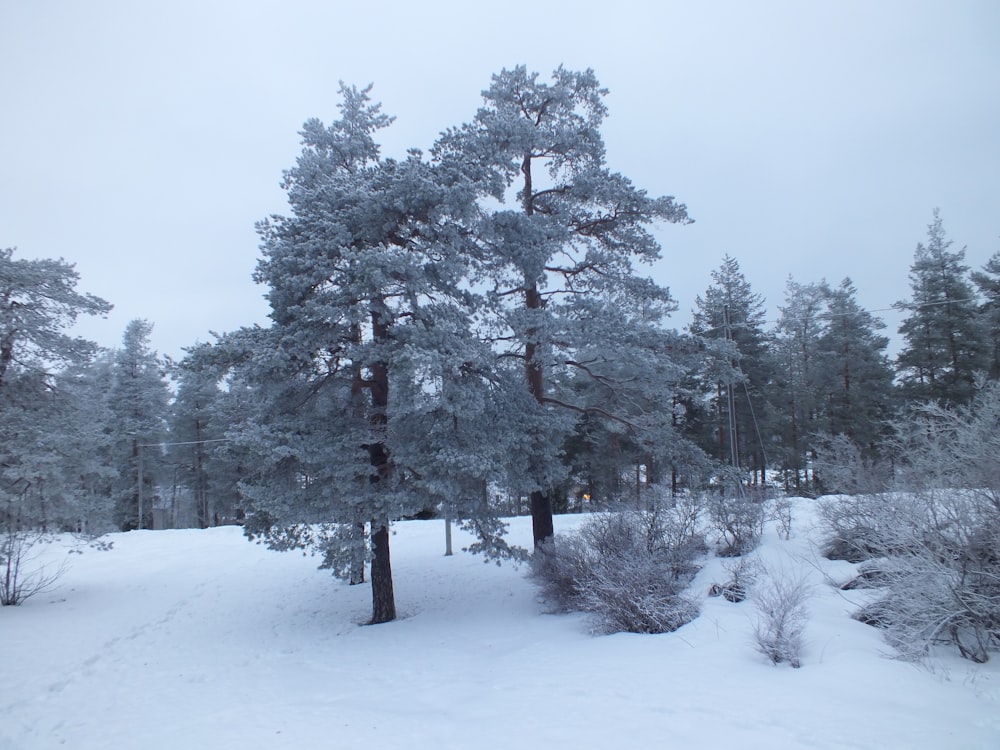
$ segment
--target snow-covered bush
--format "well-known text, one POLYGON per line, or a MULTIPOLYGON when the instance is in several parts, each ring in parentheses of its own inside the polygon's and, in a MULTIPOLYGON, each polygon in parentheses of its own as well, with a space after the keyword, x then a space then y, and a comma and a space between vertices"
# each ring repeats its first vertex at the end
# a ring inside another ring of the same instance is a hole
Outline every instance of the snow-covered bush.
POLYGON ((708 495, 706 502, 709 519, 713 529, 718 532, 721 545, 719 555, 725 557, 734 557, 743 555, 755 549, 759 543, 766 518, 766 501, 759 493, 742 490, 734 497, 717 493, 708 495))
POLYGON ((906 534, 898 534, 901 527, 912 528, 921 526, 919 509, 913 497, 903 493, 877 493, 854 495, 838 495, 819 498, 818 507, 824 531, 823 557, 857 563, 888 554, 893 548, 905 543, 906 534))
POLYGON ((792 525, 792 499, 782 493, 773 498, 769 505, 770 509, 768 516, 768 520, 773 520, 777 522, 779 532, 786 541, 791 539, 792 525))
POLYGON ((935 642, 952 642, 964 657, 981 663, 1000 647, 1000 461, 1000 383, 983 387, 970 407, 952 410, 934 406, 925 408, 896 430, 900 438, 898 455, 907 457, 898 470, 899 493, 836 498, 823 505, 823 516, 832 533, 826 546, 854 552, 856 559, 870 559, 864 576, 881 589, 880 596, 857 613, 860 620, 885 628, 886 639, 906 658, 920 658, 935 642))
POLYGON ((753 631, 757 649, 774 664, 786 663, 795 668, 801 667, 802 637, 807 617, 805 605, 810 590, 804 579, 792 577, 786 573, 769 573, 766 582, 754 589, 753 596, 759 614, 753 631))
POLYGON ((682 594, 699 568, 696 561, 707 549, 696 524, 697 511, 691 504, 673 508, 647 512, 625 511, 598 514, 583 525, 577 533, 563 536, 541 547, 532 558, 531 576, 541 587, 543 596, 560 611, 580 611, 592 613, 596 618, 598 631, 606 633, 618 632, 659 633, 672 631, 698 616, 698 605, 682 594))
POLYGON ((879 598, 862 609, 857 616, 861 620, 884 628, 886 638, 904 658, 919 658, 936 641, 951 641, 963 656, 977 662, 986 662, 990 651, 1000 647, 1000 509, 983 503, 983 494, 974 491, 957 490, 916 492, 909 496, 915 512, 897 526, 879 535, 882 555, 868 562, 863 574, 865 579, 881 590, 879 598))
POLYGON ((38 562, 36 546, 48 540, 48 536, 40 532, 32 530, 17 530, 8 528, 0 532, 0 606, 19 605, 27 599, 52 588, 65 571, 65 564, 54 567, 48 567, 38 562))
MULTIPOLYGON (((818 486, 824 494, 842 493, 851 495, 880 493, 888 489, 893 481, 893 468, 889 458, 879 458, 865 455, 865 451, 847 435, 841 434, 832 435, 826 434, 817 436, 814 447, 816 454, 812 464, 815 479, 818 486)), ((891 444, 882 447, 892 450, 891 444)))

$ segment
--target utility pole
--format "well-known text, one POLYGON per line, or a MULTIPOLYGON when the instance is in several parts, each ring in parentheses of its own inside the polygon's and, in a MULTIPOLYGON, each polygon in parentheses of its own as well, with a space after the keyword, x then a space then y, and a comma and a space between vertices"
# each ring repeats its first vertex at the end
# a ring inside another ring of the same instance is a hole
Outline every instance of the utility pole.
MULTIPOLYGON (((737 423, 735 409, 735 397, 733 384, 731 378, 727 384, 728 415, 729 429, 730 456, 731 464, 736 473, 737 489, 739 495, 743 496, 743 485, 740 473, 737 432, 737 423)), ((727 341, 733 341, 731 327, 730 311, 727 303, 724 307, 724 321, 725 337, 727 341)))

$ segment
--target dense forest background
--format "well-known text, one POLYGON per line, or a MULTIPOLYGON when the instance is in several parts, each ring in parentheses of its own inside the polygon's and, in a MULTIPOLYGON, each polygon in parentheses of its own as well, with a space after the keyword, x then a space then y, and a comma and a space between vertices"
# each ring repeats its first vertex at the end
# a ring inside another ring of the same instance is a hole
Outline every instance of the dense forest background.
MULTIPOLYGON (((555 502, 559 510, 574 511, 634 501, 649 485, 664 484, 673 492, 697 488, 737 464, 744 483, 809 495, 844 489, 819 471, 825 457, 851 451, 870 462, 890 458, 896 444, 893 424, 908 412, 929 402, 953 406, 969 404, 980 385, 1000 375, 1000 252, 979 270, 964 265, 964 250, 954 248, 936 211, 909 269, 913 295, 895 305, 907 314, 897 333, 898 355, 887 356, 891 336, 878 316, 858 305, 852 280, 800 282, 789 278, 779 320, 765 321, 766 300, 754 292, 735 257, 726 255, 708 284, 685 331, 659 331, 676 339, 672 359, 684 359, 684 370, 665 385, 668 392, 643 405, 671 427, 673 437, 643 435, 632 426, 593 411, 578 413, 557 452, 567 471, 555 502), (671 441, 685 442, 685 451, 670 453, 671 441)), ((138 528, 141 488, 144 528, 204 527, 241 519, 239 483, 250 471, 230 436, 251 413, 251 396, 206 364, 222 344, 194 346, 180 362, 159 356, 151 347, 152 321, 131 321, 117 350, 102 349, 65 333, 75 316, 105 311, 108 303, 77 291, 78 276, 68 261, 22 261, 8 248, 0 256, 4 309, 0 386, 3 414, 3 489, 6 506, 50 529, 96 530, 138 528)), ((490 487, 509 514, 526 511, 526 496, 500 482, 490 487)), ((498 437, 485 428, 468 439, 489 444, 498 437)))

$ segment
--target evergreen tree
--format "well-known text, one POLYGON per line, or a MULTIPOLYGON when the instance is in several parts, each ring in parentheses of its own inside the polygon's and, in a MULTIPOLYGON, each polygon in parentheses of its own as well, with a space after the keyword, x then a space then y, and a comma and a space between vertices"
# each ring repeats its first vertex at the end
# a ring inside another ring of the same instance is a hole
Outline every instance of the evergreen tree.
POLYGON ((74 424, 71 418, 77 405, 72 390, 59 381, 59 373, 65 369, 85 366, 97 352, 96 344, 65 333, 80 315, 105 315, 112 306, 99 298, 76 291, 79 276, 72 265, 62 260, 15 260, 13 248, 0 249, 0 443, 0 525, 7 534, 28 528, 58 529, 72 525, 76 511, 62 506, 70 499, 62 454, 69 450, 74 424))
POLYGON ((876 332, 886 327, 883 322, 859 306, 856 299, 856 289, 849 278, 845 278, 838 287, 827 290, 827 321, 819 345, 826 418, 825 430, 832 435, 845 435, 861 448, 863 459, 872 458, 886 434, 887 424, 894 411, 893 373, 885 352, 889 340, 876 332))
POLYGON ((703 448, 721 461, 752 472, 755 481, 765 482, 767 463, 764 436, 769 434, 768 426, 773 419, 773 409, 767 398, 775 375, 767 334, 763 328, 765 313, 763 297, 752 290, 736 259, 726 255, 719 269, 712 272, 713 285, 706 290, 705 295, 696 297, 690 333, 708 339, 723 339, 729 341, 732 348, 730 362, 718 363, 715 369, 716 379, 704 382, 704 395, 712 406, 714 417, 710 444, 703 444, 703 448))
POLYGON ((843 436, 855 444, 862 459, 869 460, 876 454, 886 432, 894 407, 893 373, 885 354, 889 339, 878 334, 885 324, 858 305, 854 284, 846 278, 833 289, 825 282, 802 285, 789 279, 785 305, 775 331, 774 354, 780 373, 775 385, 775 400, 782 406, 781 457, 787 484, 803 490, 812 482, 806 471, 808 458, 815 458, 818 445, 830 445, 830 436, 843 436))
MULTIPOLYGON (((392 122, 363 90, 341 85, 340 119, 327 126, 314 119, 304 124, 302 154, 284 179, 292 214, 260 223, 263 253, 255 279, 268 286, 271 328, 243 331, 224 342, 238 365, 235 384, 251 391, 255 410, 236 433, 237 444, 250 452, 254 464, 241 484, 248 511, 246 531, 278 548, 309 547, 322 551, 324 566, 357 580, 364 540, 360 530, 370 523, 373 623, 396 618, 389 549, 390 520, 421 511, 434 493, 428 486, 456 454, 416 447, 443 408, 475 408, 476 398, 455 397, 455 392, 482 387, 482 358, 486 350, 471 333, 475 298, 464 286, 467 274, 464 226, 473 222, 476 194, 460 174, 427 161, 415 150, 404 161, 382 158, 373 136, 392 122)), ((476 413, 460 415, 474 422, 476 413)))
POLYGON ((973 272, 972 279, 984 299, 979 309, 979 321, 985 337, 985 365, 991 379, 1000 379, 1000 251, 990 258, 981 271, 973 272))
POLYGON ((79 276, 72 265, 61 259, 20 260, 13 257, 14 248, 0 249, 0 388, 4 385, 8 373, 21 372, 45 379, 53 372, 69 365, 87 361, 96 352, 96 345, 79 337, 71 337, 65 332, 80 315, 107 315, 112 305, 97 297, 75 291, 79 276))
POLYGON ((209 344, 191 349, 175 371, 178 378, 177 389, 170 416, 170 442, 169 457, 179 473, 181 482, 191 492, 195 514, 194 523, 201 528, 217 525, 225 519, 234 517, 236 503, 236 490, 224 443, 228 441, 224 436, 230 425, 223 409, 224 394, 221 390, 217 373, 211 369, 198 366, 198 349, 210 348, 209 344))
MULTIPOLYGON (((661 249, 648 229, 654 221, 687 222, 686 209, 669 197, 651 198, 622 175, 608 170, 600 128, 606 113, 603 90, 592 71, 575 72, 559 67, 547 83, 522 66, 496 74, 484 95, 484 104, 471 123, 444 133, 434 151, 447 164, 455 164, 497 203, 479 229, 481 248, 474 279, 488 288, 490 336, 503 358, 520 363, 520 392, 528 394, 528 402, 511 393, 519 411, 509 427, 518 438, 510 457, 509 487, 530 497, 535 545, 553 536, 553 503, 569 472, 560 454, 581 413, 620 423, 625 418, 614 409, 575 399, 574 387, 582 379, 610 386, 615 393, 625 394, 625 381, 619 376, 633 354, 644 364, 655 353, 642 339, 643 328, 674 309, 668 291, 637 275, 633 263, 655 261, 661 249)), ((660 350, 653 358, 666 365, 669 358, 660 350)))
POLYGON ((928 226, 928 244, 918 243, 910 272, 911 300, 896 303, 896 307, 909 313, 898 329, 904 339, 904 345, 896 361, 897 371, 905 394, 910 401, 933 401, 945 404, 967 404, 974 394, 977 375, 988 366, 985 356, 985 334, 981 326, 977 302, 964 260, 965 250, 951 251, 952 240, 947 239, 939 213, 935 209, 933 222, 928 226))
POLYGON ((112 356, 108 350, 100 350, 92 361, 67 367, 56 375, 55 391, 58 395, 59 411, 49 433, 54 439, 51 449, 57 471, 48 485, 53 491, 58 485, 60 506, 59 521, 62 528, 90 535, 97 535, 113 530, 113 509, 110 502, 111 485, 117 474, 111 460, 113 440, 109 427, 111 423, 110 388, 113 378, 112 356))
POLYGON ((774 359, 778 374, 773 387, 773 397, 777 411, 781 416, 781 448, 772 458, 779 461, 785 476, 785 488, 801 489, 809 483, 806 460, 812 436, 825 430, 822 393, 823 367, 821 344, 829 295, 826 283, 799 284, 788 278, 786 286, 785 305, 781 307, 773 342, 774 359))
POLYGON ((122 346, 114 353, 114 367, 110 393, 112 448, 112 461, 117 473, 112 485, 115 522, 122 531, 143 528, 153 528, 153 509, 157 499, 158 482, 163 476, 163 443, 166 437, 166 422, 170 397, 169 388, 165 378, 166 364, 150 346, 152 323, 142 319, 134 319, 127 324, 122 340, 122 346))

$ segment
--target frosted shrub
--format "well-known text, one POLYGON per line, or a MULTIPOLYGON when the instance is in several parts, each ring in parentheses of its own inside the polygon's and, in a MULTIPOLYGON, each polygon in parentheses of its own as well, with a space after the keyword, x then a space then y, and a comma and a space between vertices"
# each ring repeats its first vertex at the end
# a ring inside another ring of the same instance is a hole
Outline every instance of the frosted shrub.
POLYGON ((47 567, 37 563, 34 547, 49 540, 46 534, 30 530, 8 530, 0 534, 0 606, 18 605, 27 599, 52 588, 65 571, 65 563, 55 567, 47 567))
POLYGON ((774 664, 786 663, 795 668, 801 667, 802 635, 807 620, 805 604, 809 591, 808 585, 801 579, 794 579, 784 573, 769 576, 766 582, 753 592, 758 614, 754 630, 755 642, 758 650, 774 664))
POLYGON ((777 522, 779 532, 786 541, 790 540, 792 529, 792 500, 784 495, 779 495, 773 499, 770 505, 770 509, 769 520, 773 520, 777 522))
POLYGON ((879 597, 856 614, 859 620, 884 628, 886 638, 904 658, 920 658, 937 642, 951 642, 965 658, 984 663, 991 652, 1000 649, 1000 461, 1000 383, 984 387, 968 408, 952 410, 929 406, 895 429, 900 441, 897 454, 907 459, 898 467, 899 493, 836 498, 823 505, 823 516, 831 532, 827 548, 840 549, 844 557, 871 560, 862 574, 880 590, 879 597))
POLYGON ((904 527, 909 528, 920 525, 919 516, 921 511, 915 505, 913 498, 899 493, 877 493, 861 495, 841 495, 821 498, 818 503, 821 521, 824 527, 824 539, 822 554, 829 559, 840 560, 857 563, 888 554, 890 549, 905 545, 906 534, 900 534, 899 530, 904 527))
POLYGON ((706 503, 710 522, 719 535, 722 546, 719 551, 719 555, 725 557, 734 557, 743 555, 753 550, 759 543, 766 518, 765 503, 762 497, 750 492, 741 492, 737 497, 731 497, 720 494, 709 495, 706 503))
POLYGON ((531 576, 541 587, 543 596, 560 611, 584 611, 595 615, 598 632, 662 633, 673 631, 696 617, 699 607, 682 594, 698 569, 696 559, 706 551, 704 541, 693 523, 690 506, 663 511, 645 512, 622 511, 596 515, 578 531, 541 547, 532 558, 531 576))
POLYGON ((814 475, 817 483, 824 494, 878 494, 888 489, 891 483, 893 470, 887 458, 879 459, 865 455, 861 447, 847 436, 842 434, 834 435, 818 435, 815 446, 816 456, 813 462, 814 475))
POLYGON ((885 555, 870 563, 871 570, 864 573, 881 587, 880 597, 857 613, 858 619, 884 628, 887 641, 905 658, 921 658, 934 642, 953 642, 963 657, 979 662, 987 661, 990 651, 1000 648, 1000 512, 980 503, 982 496, 974 492, 953 490, 946 492, 927 492, 914 495, 912 500, 924 509, 922 525, 903 525, 884 535, 885 555))

